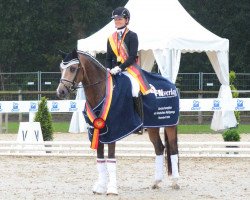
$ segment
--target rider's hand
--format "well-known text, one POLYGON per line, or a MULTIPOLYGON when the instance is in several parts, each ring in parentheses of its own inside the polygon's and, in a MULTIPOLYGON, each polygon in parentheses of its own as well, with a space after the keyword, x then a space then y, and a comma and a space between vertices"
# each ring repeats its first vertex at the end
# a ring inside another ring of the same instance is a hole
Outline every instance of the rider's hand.
POLYGON ((120 67, 118 66, 116 66, 110 70, 110 73, 113 75, 115 75, 121 72, 122 71, 120 67))

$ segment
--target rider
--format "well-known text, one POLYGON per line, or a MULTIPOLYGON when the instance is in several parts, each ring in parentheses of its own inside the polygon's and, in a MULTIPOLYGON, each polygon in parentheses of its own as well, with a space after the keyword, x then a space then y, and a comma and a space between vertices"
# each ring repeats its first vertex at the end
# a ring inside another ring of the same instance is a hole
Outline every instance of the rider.
POLYGON ((150 90, 150 87, 141 70, 137 63, 138 42, 138 38, 136 33, 128 29, 127 25, 129 24, 130 19, 130 15, 129 10, 123 7, 119 7, 112 11, 112 19, 114 19, 115 27, 117 29, 108 39, 107 46, 106 67, 110 69, 110 72, 113 76, 122 72, 124 74, 129 77, 132 85, 132 95, 134 99, 135 108, 141 118, 143 118, 142 103, 141 93, 144 95, 148 94, 150 90))

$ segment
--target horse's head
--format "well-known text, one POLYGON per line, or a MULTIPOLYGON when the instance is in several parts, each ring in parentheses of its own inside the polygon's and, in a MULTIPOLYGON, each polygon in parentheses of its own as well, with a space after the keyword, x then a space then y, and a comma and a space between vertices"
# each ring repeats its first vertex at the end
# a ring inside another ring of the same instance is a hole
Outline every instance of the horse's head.
POLYGON ((59 85, 57 89, 57 96, 62 99, 64 99, 72 92, 78 88, 78 84, 81 82, 84 89, 85 95, 90 105, 93 106, 97 105, 102 99, 105 95, 106 82, 107 78, 107 70, 103 65, 87 52, 77 51, 74 49, 71 53, 67 54, 63 53, 63 60, 60 65, 60 69, 62 74, 61 79, 59 85))
POLYGON ((65 53, 61 52, 62 54, 63 59, 60 65, 61 75, 60 83, 59 84, 57 90, 57 96, 61 99, 65 99, 69 94, 77 89, 78 85, 82 80, 82 74, 84 73, 79 72, 83 70, 81 66, 80 62, 78 58, 78 54, 76 50, 75 49, 70 53, 65 53))

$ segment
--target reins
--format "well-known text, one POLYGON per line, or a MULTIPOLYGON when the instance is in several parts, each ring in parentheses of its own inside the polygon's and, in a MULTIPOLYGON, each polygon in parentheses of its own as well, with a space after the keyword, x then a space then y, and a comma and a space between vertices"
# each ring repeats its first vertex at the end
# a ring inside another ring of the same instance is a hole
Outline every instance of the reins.
MULTIPOLYGON (((94 83, 93 83, 86 85, 82 85, 83 88, 94 86, 99 84, 105 81, 105 83, 108 77, 106 77, 106 78, 101 80, 94 83)), ((110 76, 110 75, 109 74, 109 76, 110 76)))
MULTIPOLYGON (((87 88, 90 87, 95 86, 105 81, 105 83, 110 75, 106 76, 104 79, 97 81, 96 82, 85 85, 83 83, 82 86, 83 88, 87 88)), ((106 70, 99 61, 95 59, 92 55, 86 52, 80 51, 77 52, 79 53, 89 57, 99 65, 97 66, 99 66, 106 70)), ((78 59, 80 63, 79 55, 78 58, 78 59)))

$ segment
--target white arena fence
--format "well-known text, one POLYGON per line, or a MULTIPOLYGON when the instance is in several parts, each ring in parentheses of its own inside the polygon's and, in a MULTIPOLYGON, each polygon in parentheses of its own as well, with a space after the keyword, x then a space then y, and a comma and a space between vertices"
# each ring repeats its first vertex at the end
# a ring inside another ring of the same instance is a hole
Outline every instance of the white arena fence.
MULTIPOLYGON (((78 141, 58 141, 32 142, 0 141, 0 156, 44 156, 77 157, 96 157, 96 151, 91 149, 90 148, 90 142, 78 141)), ((179 142, 179 153, 180 157, 219 157, 250 158, 250 142, 179 142)), ((116 156, 121 157, 137 157, 141 158, 148 157, 155 157, 153 146, 150 141, 142 141, 138 142, 132 141, 118 141, 116 148, 116 156)))
MULTIPOLYGON (((88 142, 63 141, 37 142, 30 142, 4 141, 0 141, 0 155, 37 156, 96 156, 96 152, 90 149, 90 143, 88 142)), ((180 157, 250 157, 250 142, 230 142, 232 143, 224 142, 179 142, 180 157), (225 146, 232 146, 229 148, 225 146)), ((213 98, 209 99, 180 99, 180 111, 250 111, 250 98, 235 98, 230 100, 226 99, 213 98)), ((119 141, 117 146, 116 155, 121 157, 125 156, 132 157, 150 157, 154 156, 154 152, 152 144, 149 142, 131 142, 119 141)), ((0 114, 5 113, 30 113, 30 122, 38 108, 39 101, 0 101, 0 114)), ((47 102, 49 111, 53 113, 80 112, 84 109, 85 100, 55 100, 47 102)))

